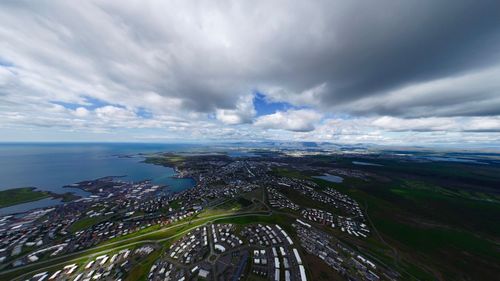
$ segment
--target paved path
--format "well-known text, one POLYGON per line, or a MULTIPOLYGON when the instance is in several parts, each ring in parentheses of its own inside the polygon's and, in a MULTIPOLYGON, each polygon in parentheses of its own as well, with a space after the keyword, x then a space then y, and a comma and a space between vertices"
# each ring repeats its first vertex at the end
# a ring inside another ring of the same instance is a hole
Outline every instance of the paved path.
POLYGON ((77 252, 61 256, 51 259, 3 271, 0 274, 0 280, 20 280, 24 277, 32 275, 37 272, 42 272, 47 269, 66 264, 74 263, 81 260, 81 259, 100 255, 108 252, 113 251, 119 248, 125 248, 139 244, 165 242, 200 226, 201 225, 196 225, 166 238, 153 240, 149 239, 122 244, 125 242, 138 239, 156 233, 164 232, 170 229, 179 227, 185 225, 191 224, 198 221, 207 220, 203 225, 213 222, 220 219, 231 218, 260 215, 268 216, 272 215, 272 212, 261 212, 253 212, 234 214, 220 214, 199 218, 184 222, 168 227, 146 233, 129 238, 109 243, 77 252), (17 271, 22 272, 22 274, 15 277, 15 279, 8 279, 7 274, 12 273, 17 271), (98 252, 93 251, 100 249, 105 248, 105 250, 98 252), (116 247, 106 248, 115 245, 118 245, 116 247), (49 264, 42 267, 38 266, 49 264), (31 270, 30 268, 36 268, 31 270))

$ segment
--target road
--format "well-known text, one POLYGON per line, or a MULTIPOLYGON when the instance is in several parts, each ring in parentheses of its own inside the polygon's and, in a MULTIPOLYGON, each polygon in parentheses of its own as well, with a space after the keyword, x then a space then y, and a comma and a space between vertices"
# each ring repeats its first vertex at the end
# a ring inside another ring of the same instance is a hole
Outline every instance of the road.
POLYGON ((48 271, 48 269, 68 264, 74 263, 83 259, 99 255, 122 248, 125 248, 139 244, 148 243, 158 243, 165 242, 198 227, 221 219, 260 215, 263 216, 271 216, 273 212, 260 212, 248 212, 232 214, 219 214, 191 220, 171 226, 132 237, 118 241, 109 243, 99 246, 47 260, 3 271, 0 274, 0 280, 21 280, 38 272, 48 271), (198 221, 203 221, 209 219, 204 224, 197 225, 165 238, 153 240, 149 239, 122 244, 125 242, 138 239, 156 233, 164 232, 170 229, 180 227, 184 225, 188 225, 198 221), (21 273, 13 279, 10 275, 17 272, 21 273), (106 248, 105 250, 98 252, 94 251, 102 248, 106 248), (114 245, 117 247, 107 248, 114 245))

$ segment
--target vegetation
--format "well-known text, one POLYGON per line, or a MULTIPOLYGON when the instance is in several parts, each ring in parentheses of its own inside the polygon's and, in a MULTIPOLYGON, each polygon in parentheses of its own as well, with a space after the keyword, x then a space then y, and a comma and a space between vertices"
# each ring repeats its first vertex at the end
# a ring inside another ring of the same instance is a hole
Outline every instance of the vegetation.
POLYGON ((26 187, 22 188, 18 188, 5 190, 0 192, 0 208, 6 207, 23 203, 35 201, 46 198, 51 197, 51 195, 49 192, 36 190, 34 187, 26 187))
POLYGON ((182 203, 180 199, 179 199, 172 201, 169 205, 169 207, 173 209, 173 210, 177 210, 181 208, 182 206, 181 202, 182 203))
MULTIPOLYGON (((500 216, 500 205, 498 185, 500 168, 498 164, 480 165, 434 162, 429 163, 403 162, 395 159, 359 160, 384 165, 382 166, 368 166, 352 165, 352 159, 330 157, 330 162, 323 156, 320 164, 330 163, 335 168, 353 169, 367 173, 367 179, 344 177, 344 182, 335 184, 324 180, 311 178, 308 172, 295 171, 281 169, 273 171, 279 175, 297 178, 307 178, 316 182, 323 188, 334 188, 351 196, 363 205, 374 228, 373 236, 363 241, 347 240, 355 246, 361 247, 372 255, 399 270, 408 279, 432 280, 436 279, 455 280, 465 277, 482 280, 490 279, 499 269, 500 259, 498 239, 500 235, 500 226, 497 221, 500 216)), ((288 193, 289 198, 307 206, 313 204, 297 195, 288 193)))
POLYGON ((141 259, 131 270, 128 274, 126 279, 124 280, 129 281, 135 281, 139 280, 139 281, 143 280, 146 281, 147 279, 147 275, 151 267, 157 259, 161 254, 162 253, 162 249, 157 249, 146 257, 145 259, 141 259))
POLYGON ((243 207, 247 207, 253 204, 251 201, 242 197, 241 197, 237 199, 237 203, 241 205, 243 207))
POLYGON ((149 156, 143 161, 146 163, 165 166, 170 167, 174 167, 179 164, 180 164, 185 161, 185 158, 179 155, 174 154, 170 153, 165 153, 167 154, 157 154, 150 156, 149 156))
POLYGON ((110 216, 98 216, 94 217, 85 217, 75 222, 70 226, 69 230, 74 233, 75 232, 82 230, 87 229, 101 222, 105 221, 110 218, 108 217, 110 216))
POLYGON ((310 179, 310 177, 299 171, 289 169, 285 168, 276 168, 271 172, 275 175, 286 177, 304 179, 310 179))
POLYGON ((81 197, 70 192, 65 192, 67 193, 59 194, 55 195, 54 197, 59 198, 61 198, 62 202, 69 202, 80 198, 81 197))
MULTIPOLYGON (((319 190, 334 188, 350 196, 360 203, 367 216, 372 234, 366 239, 359 239, 326 226, 317 226, 331 233, 343 243, 362 252, 370 258, 401 273, 401 280, 452 280, 465 279, 490 280, 500 269, 500 257, 499 248, 500 226, 497 221, 500 216, 500 191, 496 185, 500 182, 500 165, 496 164, 478 166, 469 164, 404 162, 397 159, 355 159, 322 156, 309 158, 310 170, 303 171, 281 168, 273 170, 272 174, 315 181, 319 190), (331 169, 355 170, 364 177, 358 177, 342 174, 343 183, 333 183, 312 177, 317 170, 315 164, 325 170, 331 169), (384 166, 363 166, 351 164, 353 160, 376 163, 384 166)), ((82 253, 67 256, 67 260, 86 257, 104 251, 115 251, 120 248, 142 245, 154 241, 160 248, 134 266, 127 276, 131 280, 145 280, 149 268, 165 247, 194 228, 207 223, 234 223, 239 230, 246 224, 261 223, 279 224, 295 239, 295 233, 291 225, 297 215, 290 211, 275 210, 271 213, 263 210, 266 193, 263 187, 229 199, 216 200, 212 207, 196 215, 166 226, 155 225, 130 234, 112 239, 82 253)), ((304 261, 308 268, 314 268, 314 272, 307 272, 315 280, 334 280, 340 277, 316 257, 304 254, 304 261)), ((294 202, 304 207, 320 208, 339 214, 339 210, 313 200, 291 189, 281 188, 281 192, 294 202)), ((97 217, 78 220, 69 228, 73 232, 84 229, 110 218, 97 217)), ((169 163, 184 161, 180 156, 167 155, 159 157, 169 163)), ((171 208, 178 209, 183 205, 181 201, 171 203, 171 208)))

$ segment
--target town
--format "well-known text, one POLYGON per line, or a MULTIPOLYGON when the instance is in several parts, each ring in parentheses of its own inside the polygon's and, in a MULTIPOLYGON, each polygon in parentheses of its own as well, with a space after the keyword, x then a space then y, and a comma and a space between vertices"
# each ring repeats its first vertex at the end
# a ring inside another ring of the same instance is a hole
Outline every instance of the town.
POLYGON ((79 281, 102 280, 133 280, 138 274, 149 280, 313 280, 311 258, 318 257, 337 275, 350 280, 399 280, 398 273, 364 253, 349 247, 336 238, 337 234, 353 241, 365 239, 371 235, 367 220, 358 202, 336 189, 334 184, 319 185, 314 180, 286 176, 276 172, 284 168, 302 169, 304 164, 296 164, 283 158, 233 158, 222 155, 206 155, 182 156, 182 161, 171 164, 172 154, 160 154, 148 159, 155 164, 174 166, 179 177, 190 177, 196 181, 195 187, 179 192, 170 192, 167 186, 156 185, 149 181, 127 182, 118 177, 108 177, 71 184, 71 188, 81 188, 92 195, 62 205, 0 218, 0 269, 14 280, 72 280, 79 281), (21 273, 15 276, 8 273, 21 273))

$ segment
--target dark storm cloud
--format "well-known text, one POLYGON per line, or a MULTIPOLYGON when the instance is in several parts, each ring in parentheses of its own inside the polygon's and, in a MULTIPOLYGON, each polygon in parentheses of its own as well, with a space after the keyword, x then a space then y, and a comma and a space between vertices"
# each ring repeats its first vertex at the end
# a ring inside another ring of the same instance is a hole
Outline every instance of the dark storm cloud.
MULTIPOLYGON (((292 131, 314 130, 324 117, 334 114, 355 117, 384 115, 404 118, 498 116, 500 111, 500 1, 391 1, 216 1, 95 1, 75 4, 64 1, 5 1, 0 3, 0 61, 10 65, 0 64, 0 104, 14 121, 18 112, 36 112, 40 115, 47 114, 47 101, 82 104, 87 96, 121 107, 124 121, 140 109, 148 110, 159 125, 166 120, 182 119, 203 122, 217 121, 233 125, 254 122, 253 130, 282 128, 292 131), (293 111, 270 114, 265 118, 257 117, 251 100, 255 92, 261 92, 272 102, 284 102, 307 110, 310 121, 301 124, 305 117, 293 111)), ((91 118, 95 112, 71 112, 79 118, 91 118)))
POLYGON ((335 65, 341 66, 334 70, 330 80, 334 90, 337 80, 340 85, 336 90, 340 94, 331 96, 329 101, 334 102, 339 100, 356 98, 368 94, 386 91, 408 83, 424 81, 451 75, 492 64, 491 58, 497 63, 500 34, 500 2, 490 2, 492 5, 469 1, 418 1, 418 3, 379 5, 375 7, 364 7, 370 12, 363 12, 363 6, 354 10, 359 11, 358 20, 353 21, 346 18, 345 38, 338 38, 349 43, 328 61, 335 65))
MULTIPOLYGON (((186 108, 204 112, 219 108, 235 107, 239 95, 246 94, 255 87, 266 85, 281 87, 291 92, 299 93, 320 84, 326 84, 325 91, 317 96, 323 106, 338 106, 369 96, 380 95, 404 85, 436 79, 498 64, 499 54, 500 1, 379 1, 375 2, 341 1, 297 2, 293 5, 282 2, 248 4, 226 2, 189 4, 149 2, 144 5, 138 2, 100 2, 84 5, 81 10, 68 5, 54 5, 50 2, 41 1, 34 4, 30 2, 14 2, 13 12, 32 18, 40 26, 32 31, 45 31, 56 39, 48 38, 62 47, 71 50, 82 60, 86 60, 102 79, 108 78, 110 86, 115 85, 139 92, 155 92, 165 96, 180 98, 186 108)), ((44 54, 38 60, 81 76, 67 60, 57 60, 44 54)), ((398 113, 398 108, 381 110, 374 108, 377 113, 398 113)))
MULTIPOLYGON (((289 61, 291 66, 300 70, 285 77, 278 77, 283 85, 289 85, 288 90, 297 93, 325 82, 327 90, 316 96, 320 100, 319 104, 337 107, 346 104, 346 109, 355 112, 357 108, 349 108, 349 103, 366 97, 381 96, 400 87, 477 71, 485 68, 498 66, 500 61, 500 2, 496 1, 475 2, 471 1, 393 1, 361 3, 351 1, 344 5, 334 5, 322 9, 320 16, 326 22, 320 31, 322 35, 317 38, 298 32, 297 37, 305 40, 310 45, 298 50, 291 47, 293 52, 285 52, 284 61, 289 61)), ((487 100, 498 95, 499 86, 494 89, 453 89, 446 93, 441 92, 443 100, 436 103, 436 107, 457 104, 472 98, 487 100), (468 91, 467 95, 458 98, 452 91, 468 91)), ((366 108, 365 113, 394 114, 404 114, 400 108, 375 108, 366 108)), ((463 113, 468 115, 499 114, 495 110, 476 108, 463 113)), ((302 23, 306 26, 312 21, 305 17, 302 23)), ((430 98, 428 106, 433 105, 430 98)), ((462 114, 462 109, 455 113, 462 114)), ((422 112, 423 116, 429 112, 422 112)))

